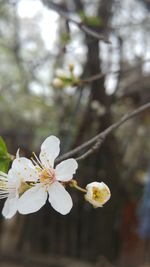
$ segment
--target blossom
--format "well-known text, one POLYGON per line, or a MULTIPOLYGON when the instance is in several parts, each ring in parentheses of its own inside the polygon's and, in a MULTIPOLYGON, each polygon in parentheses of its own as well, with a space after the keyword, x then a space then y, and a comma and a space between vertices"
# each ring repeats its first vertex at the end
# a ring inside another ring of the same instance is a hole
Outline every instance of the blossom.
POLYGON ((70 72, 66 70, 59 68, 57 69, 56 69, 55 73, 56 77, 60 78, 61 79, 67 78, 70 74, 70 72))
MULTIPOLYGON (((58 138, 54 136, 49 136, 43 143, 41 147, 41 151, 39 157, 39 159, 34 153, 35 159, 32 159, 34 166, 30 160, 30 162, 33 166, 34 170, 35 170, 38 181, 29 189, 22 194, 18 201, 18 211, 22 214, 27 214, 32 213, 37 211, 46 203, 47 197, 52 207, 58 212, 64 215, 70 212, 72 205, 72 200, 70 194, 65 190, 64 183, 71 180, 78 166, 78 165, 75 159, 71 158, 63 161, 54 168, 54 162, 60 151, 60 142, 58 138)), ((28 177, 29 166, 25 164, 21 166, 18 160, 18 167, 20 167, 20 171, 24 177, 28 177), (26 167, 26 172, 24 171, 26 167)))
POLYGON ((17 157, 13 162, 12 166, 8 173, 9 174, 6 174, 2 172, 0 174, 0 198, 7 198, 4 205, 2 212, 3 216, 8 219, 12 217, 16 214, 18 207, 18 203, 19 197, 23 192, 29 188, 29 185, 30 181, 35 182, 37 181, 37 172, 34 167, 32 163, 28 159, 21 157, 23 158, 18 158, 18 154, 17 152, 17 157), (24 177, 25 168, 23 173, 22 171, 21 173, 21 167, 25 165, 29 166, 28 167, 28 175, 24 177))
POLYGON ((110 198, 111 194, 109 189, 107 185, 103 182, 92 182, 86 186, 87 192, 85 196, 85 199, 89 202, 95 207, 102 207, 110 198))

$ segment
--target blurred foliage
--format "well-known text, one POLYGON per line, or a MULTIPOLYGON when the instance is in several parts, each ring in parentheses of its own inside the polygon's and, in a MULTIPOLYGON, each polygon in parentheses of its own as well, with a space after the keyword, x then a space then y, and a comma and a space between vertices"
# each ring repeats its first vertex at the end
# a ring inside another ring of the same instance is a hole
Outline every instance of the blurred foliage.
POLYGON ((69 34, 65 32, 61 32, 60 36, 61 42, 62 44, 66 45, 70 42, 70 38, 69 34))
POLYGON ((87 16, 82 10, 81 12, 80 10, 79 15, 82 20, 82 22, 88 26, 94 27, 98 27, 99 25, 99 27, 103 25, 103 22, 101 17, 99 16, 87 16))
POLYGON ((11 155, 8 153, 6 145, 2 137, 0 137, 0 171, 7 172, 11 161, 12 159, 11 155))

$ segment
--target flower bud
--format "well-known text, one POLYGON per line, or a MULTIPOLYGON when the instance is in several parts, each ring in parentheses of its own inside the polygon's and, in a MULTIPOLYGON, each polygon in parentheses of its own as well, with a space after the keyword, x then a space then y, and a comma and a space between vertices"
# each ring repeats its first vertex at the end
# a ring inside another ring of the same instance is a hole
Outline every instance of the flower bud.
POLYGON ((74 71, 74 65, 73 64, 69 64, 68 67, 69 67, 69 71, 72 72, 74 71))
POLYGON ((89 184, 86 187, 87 192, 85 196, 85 199, 92 204, 95 208, 100 207, 102 207, 110 198, 111 194, 109 189, 107 185, 103 182, 93 182, 89 184))
POLYGON ((61 79, 57 78, 55 78, 52 83, 52 84, 55 88, 59 89, 64 87, 64 83, 61 79))

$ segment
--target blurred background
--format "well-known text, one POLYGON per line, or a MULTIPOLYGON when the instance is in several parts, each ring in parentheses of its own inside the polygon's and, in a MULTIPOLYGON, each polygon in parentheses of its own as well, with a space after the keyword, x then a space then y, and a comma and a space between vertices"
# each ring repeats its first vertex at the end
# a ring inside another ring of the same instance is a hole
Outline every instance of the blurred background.
MULTIPOLYGON (((61 138, 61 154, 66 152, 87 140, 106 128, 126 113, 149 101, 150 95, 150 0, 144 0, 46 0, 0 0, 0 134, 6 142, 9 152, 14 156, 19 146, 22 154, 30 158, 32 151, 39 152, 40 145, 47 136, 53 134, 61 138)), ((104 182, 109 186, 112 193, 111 200, 101 209, 94 209, 91 205, 84 201, 83 195, 72 190, 70 192, 73 198, 74 206, 70 214, 66 216, 59 215, 48 204, 38 212, 27 216, 16 215, 13 219, 9 220, 0 217, 0 267, 30 266, 43 267, 47 266, 58 267, 86 267, 90 266, 101 267, 150 267, 150 160, 149 156, 150 146, 150 115, 148 109, 138 116, 128 122, 107 137, 101 148, 86 159, 80 162, 76 178, 82 186, 95 180, 104 182)), ((1 210, 5 201, 1 200, 0 206, 1 210)))

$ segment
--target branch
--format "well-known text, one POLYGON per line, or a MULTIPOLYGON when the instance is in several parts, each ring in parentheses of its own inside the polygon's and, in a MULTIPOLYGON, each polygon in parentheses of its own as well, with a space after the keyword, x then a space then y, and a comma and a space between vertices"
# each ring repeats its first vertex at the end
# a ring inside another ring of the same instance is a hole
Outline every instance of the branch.
POLYGON ((76 160, 80 160, 85 158, 99 148, 107 136, 114 130, 118 128, 127 121, 136 116, 145 110, 149 108, 150 108, 150 102, 147 103, 136 109, 132 112, 125 114, 120 120, 113 124, 103 131, 92 138, 90 139, 86 142, 72 150, 59 157, 56 161, 57 162, 59 162, 72 156, 76 154, 85 148, 90 147, 88 146, 93 145, 92 148, 91 148, 83 154, 77 158, 76 159, 76 160))
POLYGON ((60 5, 56 4, 51 1, 45 0, 43 0, 43 3, 48 6, 48 7, 56 12, 61 16, 67 20, 68 21, 74 24, 81 30, 88 35, 93 37, 94 38, 98 40, 101 40, 105 42, 110 44, 111 42, 105 37, 101 34, 100 34, 95 31, 94 31, 89 27, 85 25, 82 21, 78 21, 70 17, 71 16, 67 13, 69 12, 64 11, 64 10, 60 5))
MULTIPOLYGON (((120 70, 110 71, 103 73, 101 72, 89 77, 90 78, 84 78, 73 84, 75 86, 81 86, 85 84, 92 83, 94 81, 101 79, 110 74, 119 74, 120 72, 121 71, 122 71, 122 74, 126 74, 124 75, 128 74, 128 72, 134 71, 139 68, 139 65, 135 65, 137 66, 131 66, 133 67, 126 68, 123 70, 120 70)), ((142 64, 150 62, 150 59, 145 59, 147 60, 143 60, 139 63, 142 65, 142 64)), ((116 90, 113 94, 114 95, 116 94, 116 90)), ((121 97, 123 96, 125 95, 121 95, 121 97)))
POLYGON ((104 78, 105 74, 104 74, 100 72, 100 73, 97 74, 85 79, 83 79, 80 81, 81 85, 83 84, 90 83, 97 80, 104 78))

